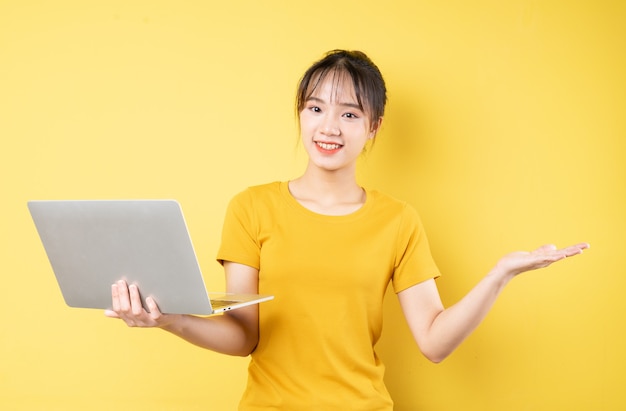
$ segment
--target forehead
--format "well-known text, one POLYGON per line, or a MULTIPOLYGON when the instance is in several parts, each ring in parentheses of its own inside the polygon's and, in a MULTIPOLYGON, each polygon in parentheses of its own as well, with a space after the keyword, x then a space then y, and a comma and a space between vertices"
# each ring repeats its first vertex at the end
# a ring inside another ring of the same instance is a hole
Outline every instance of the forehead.
POLYGON ((349 73, 344 70, 333 69, 325 72, 316 73, 312 78, 306 94, 308 99, 312 97, 318 98, 332 102, 352 103, 361 105, 355 91, 354 82, 349 73))

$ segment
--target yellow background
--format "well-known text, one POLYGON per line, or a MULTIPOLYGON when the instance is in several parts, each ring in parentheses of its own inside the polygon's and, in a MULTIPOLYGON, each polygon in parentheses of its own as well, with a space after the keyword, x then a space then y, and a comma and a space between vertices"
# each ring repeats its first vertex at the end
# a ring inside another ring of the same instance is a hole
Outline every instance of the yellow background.
POLYGON ((625 410, 626 349, 624 253, 626 182, 626 7, 623 1, 458 0, 454 1, 164 1, 0 0, 0 278, 0 408, 62 410, 159 410, 234 409, 244 386, 247 359, 226 357, 196 348, 160 331, 129 329, 98 311, 66 308, 25 205, 28 199, 97 198, 176 198, 182 203, 209 289, 223 288, 222 269, 214 262, 224 210, 231 196, 249 185, 295 177, 303 170, 305 157, 299 145, 293 107, 296 82, 306 67, 330 48, 364 49, 378 64, 388 83, 390 101, 383 129, 373 149, 360 162, 359 181, 411 202, 420 211, 431 240, 432 251, 444 275, 438 282, 445 304, 456 302, 507 252, 553 242, 561 246, 587 240, 593 247, 584 255, 513 281, 479 329, 445 362, 436 366, 423 359, 408 333, 395 298, 386 299, 384 336, 378 348, 388 367, 386 380, 399 410, 625 410))

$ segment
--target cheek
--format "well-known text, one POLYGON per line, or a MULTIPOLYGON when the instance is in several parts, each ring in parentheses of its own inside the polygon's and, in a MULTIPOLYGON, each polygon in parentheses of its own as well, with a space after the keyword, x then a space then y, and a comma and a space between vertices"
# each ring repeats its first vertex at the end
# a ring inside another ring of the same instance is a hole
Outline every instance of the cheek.
POLYGON ((300 123, 299 136, 299 140, 306 145, 311 141, 315 134, 315 130, 311 126, 309 123, 302 122, 300 123))
POLYGON ((309 117, 304 115, 301 115, 299 121, 300 131, 302 135, 310 133, 315 131, 317 125, 315 121, 309 117))
POLYGON ((348 134, 357 138, 365 138, 365 139, 369 138, 372 134, 369 130, 364 124, 360 123, 350 123, 345 125, 343 129, 345 134, 348 134))

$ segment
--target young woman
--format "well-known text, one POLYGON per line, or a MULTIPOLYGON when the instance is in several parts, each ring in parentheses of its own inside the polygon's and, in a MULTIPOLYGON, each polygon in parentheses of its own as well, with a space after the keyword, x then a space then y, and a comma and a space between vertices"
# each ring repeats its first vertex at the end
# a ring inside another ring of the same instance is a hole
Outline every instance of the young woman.
POLYGON ((416 211, 404 202, 358 185, 355 175, 357 159, 368 142, 374 139, 382 123, 386 99, 386 89, 381 73, 366 55, 357 51, 336 50, 329 53, 304 74, 296 94, 302 142, 309 158, 305 173, 297 179, 252 187, 235 196, 227 211, 218 258, 225 270, 227 291, 238 293, 269 293, 276 296, 271 303, 239 309, 219 316, 204 317, 162 314, 153 300, 148 299, 148 312, 142 308, 137 287, 120 282, 112 286, 113 309, 105 314, 123 320, 130 326, 159 327, 199 346, 230 355, 251 356, 248 385, 240 405, 240 410, 392 410, 393 404, 383 382, 383 368, 373 348, 381 333, 383 300, 387 286, 391 281, 413 335, 421 351, 431 361, 440 362, 450 354, 480 323, 506 284, 519 273, 547 266, 561 259, 581 253, 588 245, 583 243, 558 250, 553 246, 543 246, 531 252, 516 252, 503 257, 475 288, 456 304, 446 309, 442 304, 434 281, 440 274, 431 256, 426 236, 416 211))

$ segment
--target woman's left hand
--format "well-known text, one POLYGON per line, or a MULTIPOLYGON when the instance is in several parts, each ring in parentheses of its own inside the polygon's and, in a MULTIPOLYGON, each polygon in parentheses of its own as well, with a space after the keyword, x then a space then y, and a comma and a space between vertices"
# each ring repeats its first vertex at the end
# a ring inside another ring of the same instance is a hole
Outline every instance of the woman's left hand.
POLYGON ((581 243, 560 249, 553 245, 544 245, 530 252, 515 252, 505 255, 498 263, 496 267, 514 276, 524 272, 546 267, 557 261, 580 254, 589 247, 589 243, 581 243))

